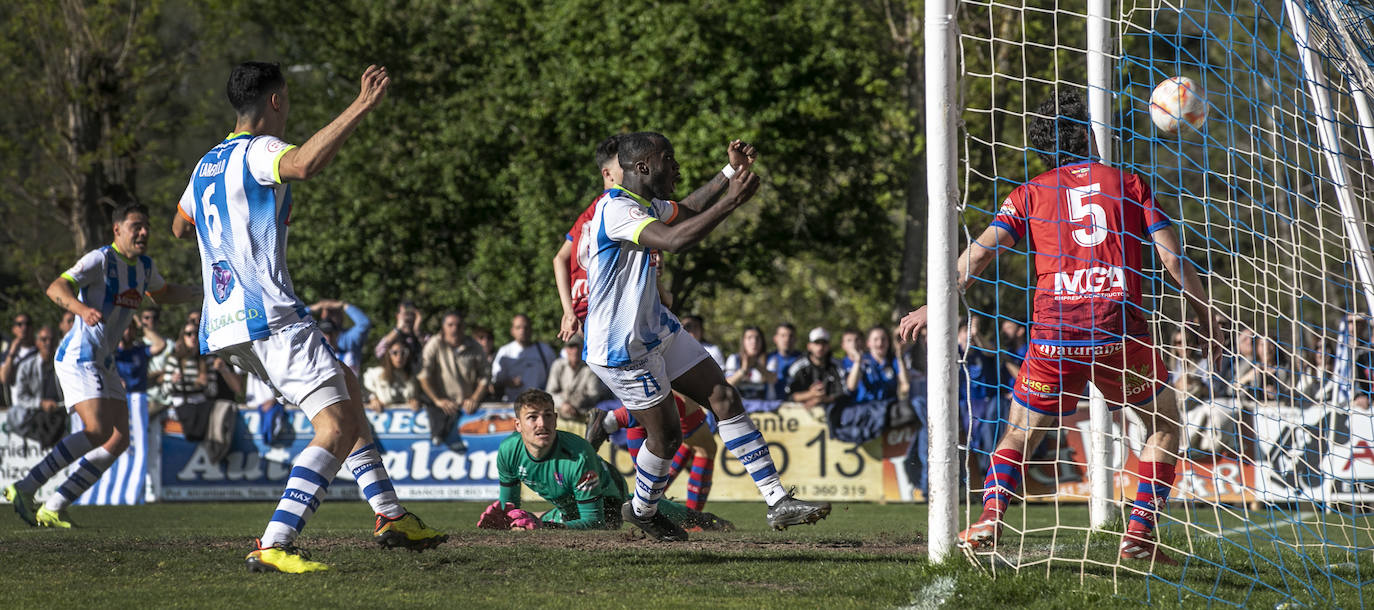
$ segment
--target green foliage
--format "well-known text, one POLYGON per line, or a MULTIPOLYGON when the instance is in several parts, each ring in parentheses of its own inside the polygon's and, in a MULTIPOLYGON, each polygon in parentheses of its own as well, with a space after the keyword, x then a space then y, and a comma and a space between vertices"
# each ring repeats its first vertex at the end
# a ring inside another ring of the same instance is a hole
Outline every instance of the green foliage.
MULTIPOLYGON (((246 10, 265 24, 291 69, 293 111, 287 137, 299 143, 343 109, 356 91, 357 76, 368 63, 386 64, 395 79, 387 102, 359 128, 329 170, 315 180, 295 186, 292 274, 306 299, 339 295, 385 316, 405 294, 432 308, 469 309, 473 319, 503 330, 512 312, 528 311, 542 336, 551 336, 559 318, 549 263, 570 223, 601 189, 591 151, 609 133, 660 130, 673 140, 685 179, 676 195, 683 196, 722 167, 726 142, 739 137, 759 146, 765 189, 696 250, 668 256, 668 278, 680 311, 703 310, 708 318, 735 325, 739 313, 720 307, 735 297, 768 317, 749 322, 769 324, 780 316, 799 319, 827 310, 871 316, 891 303, 899 236, 893 214, 901 211, 905 136, 883 129, 891 107, 901 101, 891 81, 897 62, 878 45, 887 35, 875 15, 846 2, 742 2, 723 7, 704 3, 633 5, 608 13, 600 3, 581 0, 556 3, 413 3, 403 11, 363 2, 310 6, 250 2, 246 10), (805 288, 823 273, 826 296, 805 288), (806 296, 779 299, 789 289, 806 296)), ((831 324, 870 322, 835 319, 831 324)))

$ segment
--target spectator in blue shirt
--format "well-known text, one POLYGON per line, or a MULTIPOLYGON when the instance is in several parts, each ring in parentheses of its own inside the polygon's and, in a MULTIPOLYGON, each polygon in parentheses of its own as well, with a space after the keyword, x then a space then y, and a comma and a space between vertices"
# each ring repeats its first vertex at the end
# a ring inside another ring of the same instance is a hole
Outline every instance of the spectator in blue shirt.
POLYGON ((363 359, 364 345, 372 325, 370 318, 359 308, 349 303, 335 299, 325 299, 309 307, 309 313, 320 321, 330 321, 337 330, 337 337, 329 337, 331 345, 336 351, 339 358, 357 374, 363 359), (346 315, 353 325, 345 330, 343 319, 346 315))
POLYGON ((874 326, 868 331, 866 342, 867 351, 861 354, 856 351, 847 355, 850 361, 858 364, 850 368, 846 381, 847 390, 852 393, 854 402, 858 403, 893 398, 905 398, 909 392, 909 382, 905 368, 895 354, 887 329, 881 326, 874 326))
POLYGON ((134 317, 131 323, 126 329, 115 351, 115 362, 118 372, 124 383, 127 393, 140 393, 147 392, 149 384, 149 363, 152 357, 161 354, 167 347, 167 341, 158 334, 151 324, 146 324, 144 316, 134 317))
POLYGON ((789 370, 797 362, 803 358, 804 353, 795 349, 795 327, 790 323, 784 322, 776 327, 773 339, 776 350, 768 354, 766 358, 766 368, 776 376, 771 395, 780 399, 787 396, 789 392, 789 370))

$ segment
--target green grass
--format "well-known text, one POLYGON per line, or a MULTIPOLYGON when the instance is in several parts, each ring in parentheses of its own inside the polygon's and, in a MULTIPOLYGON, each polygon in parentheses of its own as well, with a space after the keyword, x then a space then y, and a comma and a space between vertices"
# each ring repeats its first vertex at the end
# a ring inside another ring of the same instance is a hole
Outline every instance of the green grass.
MULTIPOLYGON (((1307 561, 1291 552, 1248 553, 1232 544, 1259 546, 1260 535, 1232 531, 1229 537, 1181 536, 1183 527, 1171 526, 1165 540, 1180 549, 1192 545, 1193 558, 1184 568, 1157 568, 1153 577, 1114 561, 1117 536, 1074 529, 1086 524, 1086 509, 1080 506, 1013 508, 1008 521, 1027 535, 1009 532, 995 561, 983 556, 980 569, 959 555, 939 566, 925 561, 925 506, 856 504, 838 505, 828 521, 775 533, 764 525, 762 503, 715 503, 710 508, 740 526, 736 533, 694 534, 690 542, 675 545, 648 542, 629 532, 488 532, 473 526, 484 505, 473 503, 413 503, 411 507, 431 524, 454 534, 451 542, 426 553, 379 550, 370 545, 371 517, 364 503, 333 501, 322 506, 299 543, 333 568, 325 573, 300 576, 248 574, 241 561, 273 508, 267 503, 160 504, 141 507, 76 507, 72 514, 82 528, 63 532, 28 528, 1 506, 0 544, 5 560, 0 586, 10 607, 429 607, 815 607, 1084 608, 1085 604, 1203 606, 1220 599, 1249 607, 1361 606, 1357 586, 1328 586, 1330 579, 1313 567, 1342 561, 1307 561), (1299 579, 1313 583, 1317 592, 1305 590, 1299 579)), ((1352 565, 1325 570, 1368 583, 1373 567, 1368 556, 1347 558, 1352 565)), ((1240 517, 1224 515, 1211 529, 1244 525, 1240 517)), ((1329 537, 1369 535, 1358 523, 1329 537)), ((1281 527, 1261 531, 1287 537, 1281 527)), ((1208 515, 1187 514, 1195 524, 1208 515)))

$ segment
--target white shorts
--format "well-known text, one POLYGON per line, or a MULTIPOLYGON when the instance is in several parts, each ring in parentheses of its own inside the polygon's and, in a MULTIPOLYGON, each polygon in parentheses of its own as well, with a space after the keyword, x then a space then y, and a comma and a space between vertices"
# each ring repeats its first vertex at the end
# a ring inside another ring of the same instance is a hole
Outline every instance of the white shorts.
POLYGON ((671 380, 678 378, 703 360, 710 357, 697 340, 685 331, 680 330, 667 337, 643 358, 624 367, 606 367, 588 363, 593 371, 622 403, 628 410, 638 410, 651 407, 663 401, 671 392, 671 380))
POLYGON ((102 363, 92 362, 73 362, 55 361, 54 368, 67 408, 71 413, 78 403, 94 399, 106 399, 127 402, 127 392, 114 364, 113 355, 106 357, 102 363))
POLYGON ((312 420, 323 408, 349 400, 344 369, 313 320, 306 320, 289 325, 265 338, 220 349, 216 352, 230 363, 257 376, 271 386, 284 402, 296 405, 312 420))

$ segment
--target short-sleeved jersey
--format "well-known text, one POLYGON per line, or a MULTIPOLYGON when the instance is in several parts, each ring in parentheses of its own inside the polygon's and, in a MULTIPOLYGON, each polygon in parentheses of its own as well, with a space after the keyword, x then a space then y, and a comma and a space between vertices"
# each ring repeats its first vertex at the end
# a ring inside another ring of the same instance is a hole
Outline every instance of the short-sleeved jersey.
POLYGON ((72 283, 82 303, 99 311, 103 321, 90 327, 81 316, 76 316, 71 328, 62 340, 55 355, 55 360, 63 362, 102 362, 113 353, 120 339, 132 320, 146 292, 158 292, 166 286, 164 280, 148 256, 140 256, 135 259, 125 258, 112 244, 89 252, 61 276, 72 283))
POLYGON ((307 316, 305 305, 296 297, 286 264, 285 252, 291 208, 290 188, 280 180, 279 165, 282 156, 294 146, 274 137, 237 133, 210 150, 197 164, 180 202, 178 212, 196 227, 201 260, 204 293, 200 340, 202 353, 262 338, 307 316))
POLYGON ((592 364, 609 367, 622 367, 641 359, 667 336, 681 328, 677 318, 660 303, 656 279, 659 251, 639 245, 638 239, 645 226, 656 221, 673 222, 679 209, 675 203, 656 199, 651 202, 619 186, 604 192, 595 204, 586 239, 580 246, 588 280, 588 311, 585 323, 584 360, 592 364))
POLYGON ((584 439, 570 432, 556 431, 555 446, 543 460, 535 460, 528 452, 518 432, 504 439, 498 449, 497 463, 500 483, 504 486, 523 484, 561 511, 570 520, 578 517, 577 503, 608 498, 617 503, 622 503, 626 498, 621 486, 616 485, 614 479, 620 473, 611 471, 584 439))
POLYGON ((1142 265, 1141 246, 1156 231, 1171 226, 1171 221, 1156 206, 1149 188, 1139 176, 1092 161, 1058 167, 1011 191, 992 224, 1012 232, 1017 240, 1029 234, 1037 276, 1031 335, 1032 343, 1051 345, 1096 345, 1121 341, 1123 336, 1145 336, 1148 332, 1141 294, 1142 265))
POLYGON ((565 236, 572 245, 572 255, 568 262, 571 286, 571 298, 575 315, 580 320, 585 320, 588 308, 587 302, 588 290, 586 267, 586 262, 583 258, 583 253, 580 247, 586 240, 586 235, 590 229, 589 222, 595 215, 597 198, 577 218, 565 236))

